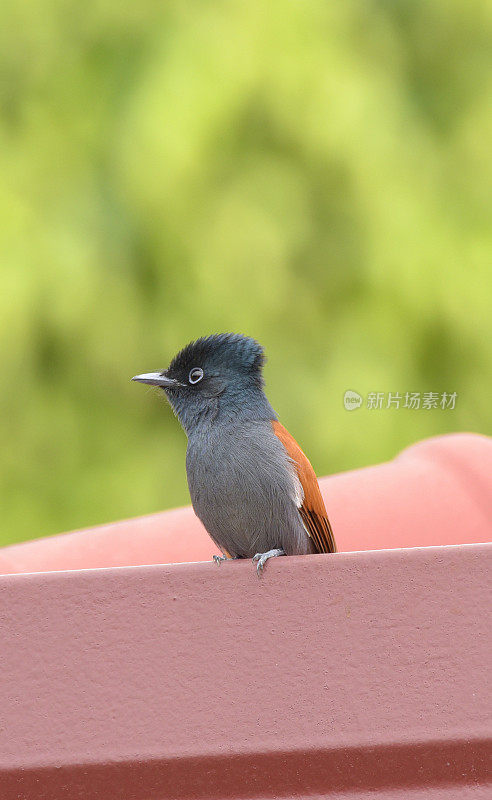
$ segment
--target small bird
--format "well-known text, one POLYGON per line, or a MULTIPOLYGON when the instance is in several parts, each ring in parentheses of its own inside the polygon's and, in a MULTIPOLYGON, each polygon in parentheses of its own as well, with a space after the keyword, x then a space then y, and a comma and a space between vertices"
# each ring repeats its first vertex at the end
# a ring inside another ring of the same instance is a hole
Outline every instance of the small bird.
POLYGON ((193 509, 223 555, 213 557, 217 563, 230 558, 253 558, 259 576, 269 558, 285 555, 336 552, 336 544, 314 470, 296 441, 280 423, 263 390, 264 350, 254 339, 238 334, 225 333, 200 338, 184 347, 173 359, 168 369, 134 376, 132 380, 162 388, 188 437, 186 468, 193 509))

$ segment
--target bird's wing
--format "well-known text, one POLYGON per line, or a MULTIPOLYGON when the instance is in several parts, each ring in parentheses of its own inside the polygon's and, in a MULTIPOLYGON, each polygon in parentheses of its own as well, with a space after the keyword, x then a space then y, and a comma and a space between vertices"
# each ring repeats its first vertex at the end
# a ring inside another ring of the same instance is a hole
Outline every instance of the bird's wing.
POLYGON ((298 508, 305 528, 312 541, 317 552, 324 553, 336 552, 336 544, 315 473, 308 459, 295 440, 287 430, 277 421, 272 421, 273 431, 284 446, 288 455, 295 467, 303 492, 298 508))

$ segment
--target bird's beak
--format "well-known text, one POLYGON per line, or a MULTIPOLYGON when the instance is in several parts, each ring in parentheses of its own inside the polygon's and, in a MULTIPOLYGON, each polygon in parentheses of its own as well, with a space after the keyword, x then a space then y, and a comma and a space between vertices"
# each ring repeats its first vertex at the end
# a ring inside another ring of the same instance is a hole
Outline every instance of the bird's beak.
POLYGON ((180 382, 173 378, 167 376, 165 371, 163 372, 154 372, 142 374, 133 377, 132 380, 146 384, 158 386, 165 388, 170 388, 176 386, 181 386, 180 382))

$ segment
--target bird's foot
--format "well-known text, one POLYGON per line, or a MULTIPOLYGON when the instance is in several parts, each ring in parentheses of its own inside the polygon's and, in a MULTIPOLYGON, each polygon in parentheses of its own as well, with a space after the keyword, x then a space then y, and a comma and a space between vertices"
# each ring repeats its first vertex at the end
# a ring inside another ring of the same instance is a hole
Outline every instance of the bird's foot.
POLYGON ((227 560, 231 560, 229 557, 224 554, 220 555, 213 555, 213 560, 219 567, 222 562, 227 560))
POLYGON ((281 556, 286 554, 283 549, 273 549, 267 552, 255 554, 252 560, 257 562, 257 566, 256 566, 258 577, 260 577, 263 571, 265 563, 270 558, 281 556))

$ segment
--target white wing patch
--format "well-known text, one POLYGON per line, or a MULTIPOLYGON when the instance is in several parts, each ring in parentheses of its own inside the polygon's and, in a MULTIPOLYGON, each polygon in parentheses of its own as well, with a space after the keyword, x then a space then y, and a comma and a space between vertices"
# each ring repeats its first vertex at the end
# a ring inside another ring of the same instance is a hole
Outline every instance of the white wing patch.
POLYGON ((299 509, 302 505, 304 498, 304 491, 300 480, 297 471, 295 463, 290 457, 289 460, 289 465, 293 481, 293 499, 296 506, 299 509))
MULTIPOLYGON (((295 464, 291 459, 289 459, 291 464, 293 468, 294 492, 294 501, 298 509, 300 509, 303 503, 304 497, 304 491, 300 480, 298 476, 295 464)), ((305 531, 309 538, 312 538, 310 533, 303 520, 300 513, 299 518, 305 531)))

